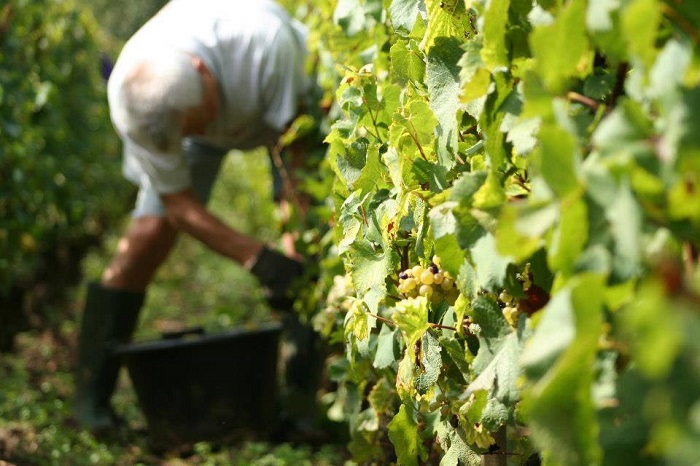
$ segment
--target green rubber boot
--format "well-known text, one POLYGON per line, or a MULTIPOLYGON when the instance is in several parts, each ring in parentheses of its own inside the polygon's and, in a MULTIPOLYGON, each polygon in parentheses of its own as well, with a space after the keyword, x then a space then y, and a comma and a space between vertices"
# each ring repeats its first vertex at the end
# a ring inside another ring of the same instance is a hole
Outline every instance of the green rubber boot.
POLYGON ((119 359, 113 352, 117 345, 129 341, 135 329, 139 312, 143 304, 145 296, 144 292, 133 292, 106 288, 98 283, 89 284, 78 345, 78 365, 75 380, 76 393, 74 407, 74 415, 76 420, 85 427, 98 431, 112 428, 116 420, 110 401, 114 391, 120 367, 119 359))

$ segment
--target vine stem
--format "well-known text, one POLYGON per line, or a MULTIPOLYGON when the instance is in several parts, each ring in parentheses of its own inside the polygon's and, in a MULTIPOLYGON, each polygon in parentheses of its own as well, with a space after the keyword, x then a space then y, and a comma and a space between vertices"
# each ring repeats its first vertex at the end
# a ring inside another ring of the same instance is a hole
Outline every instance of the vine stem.
MULTIPOLYGON (((412 132, 408 132, 409 135, 416 145, 422 157, 425 161, 428 161, 427 157, 424 152, 422 146, 415 135, 412 132)), ((413 122, 410 122, 411 126, 415 133, 416 130, 415 125, 414 127, 413 122)))
POLYGON ((382 139, 379 134, 379 129, 377 125, 376 117, 375 116, 372 112, 372 110, 367 101, 363 96, 363 101, 365 104, 369 115, 372 121, 373 126, 375 131, 373 135, 378 140, 380 144, 384 143, 382 139))
POLYGON ((626 76, 629 70, 629 64, 624 62, 619 64, 616 74, 616 82, 613 90, 609 99, 607 103, 608 107, 607 111, 611 111, 613 107, 614 108, 618 98, 624 94, 624 85, 626 76))
POLYGON ((457 328, 449 326, 441 325, 442 324, 429 323, 429 325, 431 328, 435 328, 439 329, 448 330, 456 332, 458 331, 457 328))
POLYGON ((378 320, 393 326, 397 326, 396 322, 392 321, 391 319, 385 318, 381 316, 375 314, 371 312, 367 311, 367 314, 377 319, 378 320))
POLYGON ((667 16, 678 24, 680 28, 684 30, 687 34, 691 36, 695 43, 700 43, 700 33, 694 29, 691 23, 689 22, 680 14, 669 5, 662 2, 662 9, 665 15, 667 16))
POLYGON ((571 91, 567 93, 567 98, 571 101, 580 103, 590 108, 595 111, 597 111, 600 105, 600 103, 586 96, 576 92, 571 91))
MULTIPOLYGON (((367 314, 377 319, 378 320, 393 326, 398 326, 398 324, 392 320, 378 315, 371 312, 367 311, 367 314)), ((457 332, 457 328, 434 323, 427 323, 430 328, 449 330, 457 332)))
POLYGON ((308 224, 306 216, 306 211, 299 197, 299 194, 288 170, 282 159, 282 154, 283 147, 280 140, 270 149, 270 154, 274 164, 281 176, 283 181, 284 188, 288 196, 289 200, 293 203, 296 208, 302 225, 304 229, 308 229, 308 224))
POLYGON ((507 466, 507 454, 501 453, 507 451, 507 438, 505 426, 501 426, 494 435, 494 439, 499 448, 499 451, 482 455, 481 462, 481 466, 507 466))
POLYGON ((683 242, 683 253, 685 272, 686 276, 690 278, 694 275, 696 269, 700 264, 700 256, 698 252, 692 243, 688 242, 683 242))

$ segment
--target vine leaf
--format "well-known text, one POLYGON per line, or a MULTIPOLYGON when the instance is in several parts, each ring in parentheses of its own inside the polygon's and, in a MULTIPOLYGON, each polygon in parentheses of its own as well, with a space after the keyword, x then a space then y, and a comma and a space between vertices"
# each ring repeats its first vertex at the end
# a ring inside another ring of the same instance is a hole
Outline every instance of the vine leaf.
MULTIPOLYGON (((650 73, 650 91, 652 95, 659 96, 665 95, 672 96, 674 91, 682 82, 688 68, 692 60, 693 49, 689 44, 674 40, 670 40, 663 48, 660 52, 650 73)), ((664 106, 669 105, 675 108, 678 103, 673 99, 664 100, 664 106)), ((688 102, 684 98, 683 102, 688 102)))
POLYGON ((403 157, 416 155, 412 158, 420 157, 428 161, 428 155, 433 153, 432 147, 435 140, 435 129, 438 123, 436 118, 428 103, 422 100, 412 100, 405 107, 407 116, 397 112, 394 116, 394 121, 390 127, 390 133, 391 143, 399 152, 403 157))
POLYGON ((530 37, 530 44, 537 64, 536 66, 548 89, 556 93, 563 91, 570 77, 586 75, 592 65, 592 55, 587 37, 585 21, 585 8, 586 2, 582 0, 573 0, 565 5, 553 23, 535 28, 530 37))
POLYGON ((481 344, 478 356, 481 365, 485 359, 489 359, 488 363, 478 376, 468 387, 465 396, 469 396, 479 391, 485 391, 488 395, 488 401, 481 414, 481 421, 489 431, 494 431, 500 426, 507 422, 513 407, 519 399, 519 393, 516 382, 520 373, 519 361, 521 346, 517 333, 512 332, 501 338, 488 340, 488 344, 481 344))
POLYGON ((430 222, 435 240, 435 247, 436 253, 441 259, 443 268, 455 276, 457 276, 464 260, 464 252, 459 245, 456 234, 460 225, 454 214, 454 210, 457 206, 456 201, 449 201, 433 208, 430 212, 430 222))
POLYGON ((370 405, 378 415, 381 415, 389 413, 394 409, 394 404, 396 397, 395 387, 392 386, 386 378, 382 378, 373 386, 367 398, 370 405))
POLYGON ((481 56, 481 51, 482 47, 480 42, 475 40, 468 42, 462 46, 464 53, 459 62, 460 70, 460 84, 461 88, 460 101, 465 107, 465 111, 475 118, 479 118, 482 111, 486 96, 489 93, 491 84, 491 74, 486 67, 481 56))
POLYGON ((472 259, 475 266, 478 280, 481 287, 490 291, 495 291, 503 288, 506 276, 507 267, 512 263, 512 259, 501 255, 498 251, 495 237, 491 234, 486 234, 476 241, 474 245, 471 249, 472 259))
POLYGON ((467 441, 459 431, 446 422, 440 422, 437 427, 437 437, 445 453, 440 461, 440 466, 477 466, 481 464, 481 456, 469 447, 467 441))
POLYGON ((421 339, 423 335, 430 327, 428 319, 428 305, 426 297, 418 297, 404 300, 397 304, 396 310, 392 315, 392 319, 397 325, 401 331, 404 337, 405 345, 408 351, 412 351, 417 342, 421 339))
POLYGON ((333 19, 335 23, 342 27, 346 34, 351 37, 361 32, 365 26, 365 14, 364 9, 360 3, 360 0, 339 0, 334 13, 333 19))
POLYGON ((580 155, 576 136, 560 126, 554 125, 543 125, 540 129, 539 133, 540 147, 536 149, 537 159, 537 169, 558 198, 563 198, 572 193, 581 189, 582 183, 579 178, 580 155))
POLYGON ((432 47, 436 46, 437 39, 441 37, 446 38, 456 38, 462 41, 469 35, 470 28, 469 17, 465 7, 465 3, 461 0, 425 0, 428 19, 428 28, 423 39, 422 45, 426 51, 430 51, 432 47))
POLYGON ((391 275, 399 262, 399 257, 394 251, 389 249, 385 250, 375 249, 369 241, 357 239, 348 250, 348 258, 351 264, 352 279, 358 295, 368 306, 371 312, 377 313, 379 303, 386 295, 387 290, 385 281, 386 277, 391 275))
POLYGON ((590 0, 588 6, 586 17, 586 24, 589 31, 593 33, 598 32, 607 32, 613 30, 614 26, 612 13, 618 11, 621 4, 620 4, 619 0, 590 0))
POLYGON ((359 342, 365 341, 368 339, 370 330, 370 316, 364 309, 361 301, 356 301, 346 316, 344 327, 345 327, 346 338, 351 335, 359 342))
POLYGON ((658 52, 656 46, 657 31, 660 26, 662 17, 661 10, 661 6, 657 0, 639 0, 630 4, 624 9, 622 17, 622 30, 624 35, 627 39, 628 47, 628 52, 635 58, 648 67, 652 66, 658 52))
MULTIPOLYGON (((516 381, 519 370, 519 356, 521 348, 518 334, 513 331, 506 321, 495 299, 487 295, 478 297, 472 302, 472 317, 474 322, 479 324, 481 328, 479 336, 479 349, 472 365, 472 374, 476 377, 462 396, 463 399, 477 398, 485 401, 480 412, 478 421, 483 423, 487 430, 494 431, 508 420, 519 396, 516 386, 516 381), (486 398, 479 394, 487 393, 486 398)), ((476 418, 471 421, 477 422, 476 418)))
POLYGON ((604 286, 604 276, 588 273, 574 278, 556 294, 542 312, 542 318, 523 354, 523 365, 529 380, 529 387, 524 393, 522 402, 523 412, 528 418, 534 441, 544 452, 544 464, 568 466, 599 464, 601 454, 598 442, 598 426, 591 387, 602 322, 604 286))
POLYGON ((422 395, 426 394, 437 382, 442 368, 442 361, 441 354, 442 348, 436 337, 430 332, 426 330, 421 340, 421 350, 418 357, 416 374, 414 381, 417 392, 422 395))
POLYGON ((392 0, 389 10, 393 26, 397 29, 402 29, 409 33, 412 30, 422 7, 423 7, 423 0, 392 0))
POLYGON ((603 157, 611 157, 623 154, 649 153, 648 139, 653 135, 653 124, 644 113, 640 105, 630 100, 625 100, 620 103, 598 126, 591 139, 594 145, 603 157))
POLYGON ((460 81, 458 63, 463 54, 462 42, 454 38, 438 38, 436 42, 437 46, 432 48, 427 57, 426 82, 430 95, 430 103, 439 123, 437 130, 438 134, 438 155, 440 163, 447 168, 451 168, 455 161, 458 137, 457 113, 459 106, 460 81))
POLYGON ((406 404, 401 404, 399 411, 388 424, 388 435, 395 449, 398 459, 398 464, 406 466, 418 466, 418 456, 424 461, 427 457, 427 452, 424 446, 419 432, 419 428, 417 422, 409 412, 406 404))
POLYGON ((508 21, 508 12, 510 4, 510 0, 493 0, 488 3, 488 7, 484 14, 483 25, 483 48, 481 52, 484 62, 490 70, 503 66, 508 66, 508 51, 506 45, 506 29, 508 21))
POLYGON ((395 364, 398 356, 397 334, 398 330, 392 328, 388 325, 382 325, 377 341, 377 347, 373 363, 374 367, 378 369, 383 369, 395 364))
POLYGON ((578 194, 563 200, 560 207, 561 219, 550 238, 548 252, 548 265, 553 270, 561 270, 570 275, 588 240, 588 210, 586 202, 578 194))
POLYGON ((422 54, 412 46, 412 42, 405 40, 398 40, 392 46, 390 50, 391 65, 394 79, 401 83, 413 82, 418 83, 423 82, 425 76, 426 66, 422 54))
POLYGON ((560 214, 557 204, 548 200, 536 201, 531 199, 527 201, 508 203, 503 207, 499 220, 500 230, 497 237, 497 247, 500 254, 512 257, 514 262, 519 263, 532 255, 541 247, 544 236, 555 224, 560 214))
POLYGON ((447 362, 449 360, 449 365, 453 365, 461 375, 462 379, 457 382, 464 383, 470 379, 471 371, 471 367, 469 363, 467 352, 463 346, 456 339, 443 337, 439 340, 441 345, 445 350, 447 362))
POLYGON ((634 277, 640 272, 642 244, 642 234, 643 214, 628 184, 624 183, 618 190, 614 201, 607 209, 605 215, 610 225, 610 231, 614 243, 613 268, 614 278, 618 280, 626 280, 634 277))
POLYGON ((340 210, 341 212, 338 220, 339 230, 340 231, 338 243, 339 249, 339 253, 343 253, 349 250, 358 236, 362 228, 363 219, 359 212, 365 199, 360 196, 360 192, 356 191, 346 198, 340 210))

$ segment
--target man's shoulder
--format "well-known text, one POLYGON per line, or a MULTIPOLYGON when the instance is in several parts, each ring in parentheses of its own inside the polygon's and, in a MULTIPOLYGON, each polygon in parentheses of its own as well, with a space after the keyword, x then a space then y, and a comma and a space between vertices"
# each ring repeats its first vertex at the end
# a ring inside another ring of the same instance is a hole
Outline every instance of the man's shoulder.
POLYGON ((171 0, 155 15, 146 22, 129 40, 140 45, 160 39, 176 43, 186 42, 190 39, 202 36, 211 38, 215 36, 221 39, 240 37, 250 34, 258 34, 254 31, 269 31, 279 29, 280 25, 294 22, 287 11, 276 2, 269 0, 171 0))

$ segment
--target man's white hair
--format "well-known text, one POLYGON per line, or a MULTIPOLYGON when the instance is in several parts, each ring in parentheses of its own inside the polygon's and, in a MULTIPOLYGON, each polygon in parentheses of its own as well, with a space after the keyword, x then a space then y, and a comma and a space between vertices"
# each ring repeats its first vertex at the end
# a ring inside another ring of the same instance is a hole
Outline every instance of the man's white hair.
POLYGON ((113 117, 122 131, 137 143, 147 149, 163 152, 170 152, 178 149, 182 138, 182 128, 185 112, 189 108, 201 105, 203 98, 203 87, 200 75, 192 63, 192 56, 185 52, 169 49, 152 50, 139 62, 126 71, 120 87, 114 91, 111 103, 113 117))

